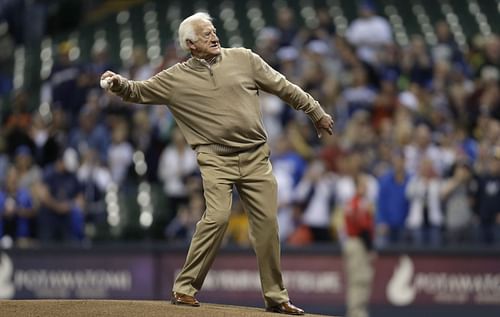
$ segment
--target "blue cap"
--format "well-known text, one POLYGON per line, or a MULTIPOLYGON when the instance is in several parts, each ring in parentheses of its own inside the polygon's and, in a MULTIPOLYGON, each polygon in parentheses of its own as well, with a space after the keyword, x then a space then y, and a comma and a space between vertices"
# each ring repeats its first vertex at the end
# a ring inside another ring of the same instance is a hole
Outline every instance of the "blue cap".
POLYGON ((369 0, 364 0, 359 3, 359 8, 363 10, 374 12, 376 11, 376 6, 374 2, 369 0))
POLYGON ((32 152, 30 148, 26 145, 22 145, 18 147, 17 147, 15 151, 15 156, 21 156, 19 155, 28 156, 32 156, 32 152))

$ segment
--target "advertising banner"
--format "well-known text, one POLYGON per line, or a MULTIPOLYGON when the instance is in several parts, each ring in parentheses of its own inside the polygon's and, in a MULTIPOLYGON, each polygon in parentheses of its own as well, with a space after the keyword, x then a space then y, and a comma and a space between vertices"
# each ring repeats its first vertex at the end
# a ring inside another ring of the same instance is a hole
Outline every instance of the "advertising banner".
MULTIPOLYGON (((307 255, 283 255, 282 260, 282 271, 285 284, 290 294, 295 300, 320 305, 328 305, 334 303, 343 303, 344 280, 343 279, 341 258, 337 256, 307 255)), ((224 303, 253 305, 262 303, 260 279, 255 255, 251 254, 219 254, 212 268, 206 277, 202 292, 200 292, 199 298, 211 302, 219 302, 223 299, 224 303)), ((184 255, 173 256, 168 254, 161 257, 160 271, 162 290, 161 298, 166 298, 170 297, 171 286, 184 261, 184 255)))
POLYGON ((372 303, 399 306, 420 305, 424 306, 433 305, 472 305, 476 306, 489 305, 500 306, 500 261, 498 257, 490 256, 469 257, 461 256, 402 255, 400 256, 388 256, 380 257, 376 264, 376 275, 375 286, 372 297, 372 303))
MULTIPOLYGON (((76 250, 66 252, 30 251, 17 250, 16 252, 0 251, 0 299, 76 298, 143 299, 169 299, 173 282, 185 259, 185 252, 165 250, 146 252, 117 251, 109 252, 80 252, 76 250)), ((372 305, 399 308, 435 307, 439 306, 500 308, 500 258, 496 255, 472 256, 463 255, 381 254, 375 261, 375 273, 371 301, 372 305)), ((282 257, 282 270, 286 286, 294 301, 318 307, 342 307, 345 303, 346 286, 342 258, 339 254, 284 253, 282 257)), ((242 305, 262 305, 261 285, 255 255, 249 252, 220 252, 205 281, 198 299, 207 302, 242 305)))
MULTIPOLYGON (((472 306, 500 306, 500 259, 495 256, 481 256, 477 257, 432 255, 403 255, 379 255, 375 263, 375 275, 373 283, 371 302, 375 305, 402 307, 409 306, 457 305, 472 306)), ((346 288, 342 260, 339 255, 283 255, 282 260, 282 268, 285 284, 294 300, 322 306, 344 306, 346 288)), ((207 301, 222 301, 229 304, 254 304, 262 302, 260 282, 255 256, 251 254, 221 254, 217 258, 205 281, 200 297, 207 301)), ((163 255, 161 259, 161 273, 162 297, 167 299, 171 291, 171 286, 184 261, 184 256, 163 255)))
POLYGON ((104 254, 80 253, 76 252, 60 253, 32 252, 26 253, 20 252, 10 253, 0 251, 0 299, 40 299, 44 298, 59 299, 102 299, 106 298, 119 299, 149 299, 154 298, 153 259, 150 255, 112 253, 104 254))

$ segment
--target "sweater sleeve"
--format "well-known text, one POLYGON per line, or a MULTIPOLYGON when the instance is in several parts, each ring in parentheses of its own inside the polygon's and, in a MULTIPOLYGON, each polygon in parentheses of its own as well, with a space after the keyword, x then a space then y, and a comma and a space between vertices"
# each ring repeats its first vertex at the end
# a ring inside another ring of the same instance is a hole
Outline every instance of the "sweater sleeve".
POLYGON ((254 73, 254 77, 259 89, 275 95, 279 97, 296 110, 301 110, 309 116, 313 122, 317 122, 319 120, 326 114, 318 102, 309 94, 305 92, 298 86, 290 82, 280 73, 275 70, 270 66, 259 56, 253 52, 249 51, 251 62, 251 66, 254 73))
POLYGON ((164 70, 147 80, 139 81, 129 80, 121 76, 121 84, 116 87, 114 86, 110 89, 113 93, 120 97, 125 101, 129 102, 145 104, 167 104, 171 101, 172 85, 172 77, 168 72, 168 70, 164 70))

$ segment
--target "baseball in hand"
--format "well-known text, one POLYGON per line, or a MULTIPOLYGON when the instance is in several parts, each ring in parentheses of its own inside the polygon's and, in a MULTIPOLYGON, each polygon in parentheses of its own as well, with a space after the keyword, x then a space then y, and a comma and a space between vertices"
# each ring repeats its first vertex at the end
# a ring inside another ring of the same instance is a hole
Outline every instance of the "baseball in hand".
POLYGON ((100 84, 101 88, 106 89, 107 89, 111 88, 112 84, 112 80, 111 77, 107 77, 109 78, 102 79, 100 80, 100 84))

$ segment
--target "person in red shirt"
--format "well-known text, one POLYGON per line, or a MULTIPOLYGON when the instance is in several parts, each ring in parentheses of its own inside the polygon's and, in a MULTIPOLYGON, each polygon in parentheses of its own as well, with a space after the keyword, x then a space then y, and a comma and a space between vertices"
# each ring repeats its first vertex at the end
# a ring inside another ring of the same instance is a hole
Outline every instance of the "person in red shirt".
POLYGON ((344 212, 344 218, 346 238, 343 245, 343 252, 346 276, 346 284, 347 292, 346 296, 347 304, 347 316, 352 317, 368 317, 368 307, 374 273, 373 266, 373 254, 372 250, 374 230, 374 206, 366 196, 366 184, 364 176, 359 176, 355 178, 356 193, 349 202, 345 205, 344 212))

